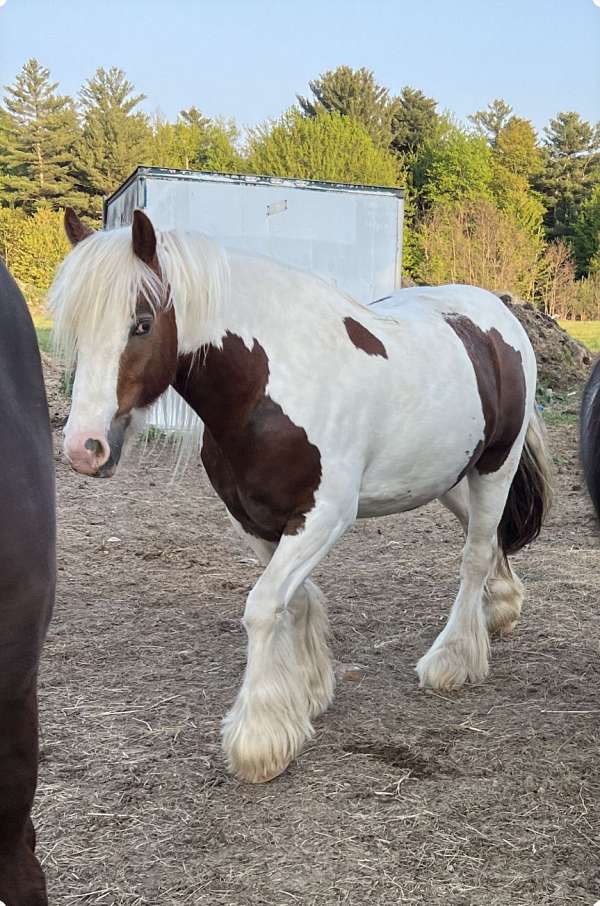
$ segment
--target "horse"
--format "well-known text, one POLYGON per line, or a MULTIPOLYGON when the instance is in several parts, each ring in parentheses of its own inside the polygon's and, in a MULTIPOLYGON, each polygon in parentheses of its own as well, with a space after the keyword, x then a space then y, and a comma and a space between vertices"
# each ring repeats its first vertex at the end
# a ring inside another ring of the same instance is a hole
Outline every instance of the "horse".
POLYGON ((597 516, 600 520, 600 398, 598 392, 600 388, 600 358, 596 363, 586 384, 582 398, 580 417, 580 449, 585 481, 597 516))
POLYGON ((30 814, 37 783, 38 737, 37 682, 39 657, 53 608, 55 580, 55 511, 54 462, 50 426, 40 356, 33 324, 21 292, 0 259, 0 487, 0 558, 3 566, 0 575, 0 901, 10 906, 47 906, 45 878, 35 852, 35 833, 30 814))
POLYGON ((458 517, 466 536, 459 590, 446 626, 416 667, 421 686, 442 690, 482 681, 488 673, 489 634, 512 627, 519 616, 524 589, 506 559, 537 536, 549 503, 549 464, 542 428, 535 408, 536 364, 531 344, 519 322, 495 295, 469 285, 404 289, 368 309, 322 278, 271 259, 224 248, 200 233, 156 230, 146 213, 136 209, 130 226, 94 233, 68 208, 64 223, 72 248, 61 265, 50 292, 57 341, 66 360, 76 364, 70 414, 65 428, 64 451, 73 469, 88 476, 111 477, 145 410, 171 386, 203 423, 201 461, 234 526, 265 569, 246 600, 243 622, 247 635, 247 663, 238 696, 222 723, 222 742, 228 769, 244 781, 265 782, 284 772, 313 733, 313 720, 333 702, 334 680, 324 597, 309 575, 356 518, 402 513, 438 499, 458 517))

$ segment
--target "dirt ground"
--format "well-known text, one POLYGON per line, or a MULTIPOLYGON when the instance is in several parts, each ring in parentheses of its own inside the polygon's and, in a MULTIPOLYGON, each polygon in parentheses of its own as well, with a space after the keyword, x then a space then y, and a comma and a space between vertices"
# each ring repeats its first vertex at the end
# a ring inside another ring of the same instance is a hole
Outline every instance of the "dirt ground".
POLYGON ((600 898, 600 606, 600 542, 578 473, 574 425, 551 427, 559 498, 541 539, 514 559, 528 595, 522 621, 510 639, 493 642, 489 680, 452 696, 419 691, 413 666, 441 629, 456 590, 461 537, 453 517, 436 504, 408 515, 358 523, 315 573, 328 598, 333 631, 332 646, 341 676, 333 709, 317 721, 315 737, 286 775, 265 786, 242 785, 226 773, 219 745, 219 722, 234 698, 244 664, 244 638, 240 623, 245 597, 258 574, 258 566, 230 529, 222 507, 196 464, 170 486, 171 461, 150 451, 125 463, 113 480, 88 480, 68 470, 57 455, 59 510, 59 585, 56 611, 45 652, 41 679, 42 763, 35 815, 52 904, 251 906, 421 904, 517 906, 593 903, 600 898))

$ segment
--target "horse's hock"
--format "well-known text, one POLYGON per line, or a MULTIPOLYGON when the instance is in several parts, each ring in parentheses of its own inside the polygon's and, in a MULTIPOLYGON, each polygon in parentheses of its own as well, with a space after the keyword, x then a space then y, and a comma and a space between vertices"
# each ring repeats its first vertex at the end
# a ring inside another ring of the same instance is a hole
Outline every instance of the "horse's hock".
POLYGON ((543 388, 558 391, 572 390, 583 382, 588 376, 592 358, 590 351, 583 345, 568 335, 552 317, 534 308, 530 304, 516 298, 509 293, 497 293, 511 311, 520 321, 527 333, 535 352, 538 366, 538 385, 543 388))

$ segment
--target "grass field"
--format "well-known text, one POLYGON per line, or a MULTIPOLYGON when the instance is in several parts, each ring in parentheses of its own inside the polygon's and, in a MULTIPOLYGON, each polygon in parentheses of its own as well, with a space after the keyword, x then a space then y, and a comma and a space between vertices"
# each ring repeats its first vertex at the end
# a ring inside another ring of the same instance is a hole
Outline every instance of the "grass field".
POLYGON ((575 339, 583 343, 593 352, 600 352, 600 321, 593 321, 559 321, 560 326, 575 339))
POLYGON ((51 338, 52 322, 48 315, 32 312, 33 320, 37 336, 39 346, 42 351, 46 353, 50 353, 52 343, 51 338))

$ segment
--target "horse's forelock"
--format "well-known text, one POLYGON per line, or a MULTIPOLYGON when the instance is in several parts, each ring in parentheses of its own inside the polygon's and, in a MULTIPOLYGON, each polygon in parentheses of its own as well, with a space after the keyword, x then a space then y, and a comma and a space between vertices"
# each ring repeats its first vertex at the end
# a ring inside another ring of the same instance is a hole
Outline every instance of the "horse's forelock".
POLYGON ((114 324, 116 319, 125 322, 134 316, 138 303, 142 299, 154 309, 173 304, 180 338, 186 351, 201 346, 218 322, 228 284, 229 273, 226 256, 221 248, 201 234, 176 231, 157 232, 158 270, 144 263, 134 252, 130 227, 97 232, 84 243, 74 247, 61 264, 49 293, 49 305, 54 317, 54 338, 57 349, 68 365, 73 363, 79 339, 83 333, 103 331, 108 323, 114 324))

